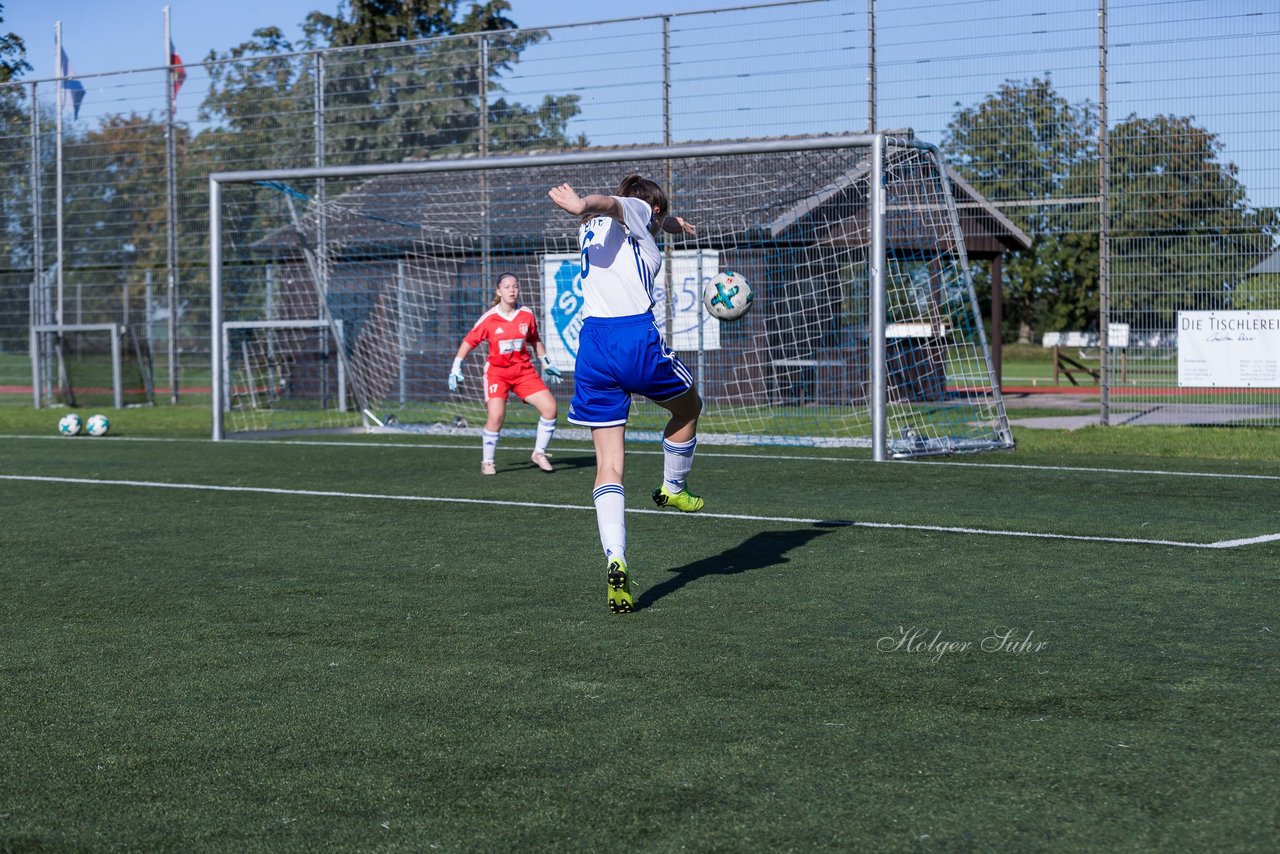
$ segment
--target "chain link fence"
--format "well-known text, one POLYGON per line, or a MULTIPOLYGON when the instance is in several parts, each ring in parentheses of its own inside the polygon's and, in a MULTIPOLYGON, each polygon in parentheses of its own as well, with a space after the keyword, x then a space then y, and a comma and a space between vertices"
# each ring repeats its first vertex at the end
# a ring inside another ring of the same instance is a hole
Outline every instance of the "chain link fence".
MULTIPOLYGON (((170 114, 170 70, 160 67, 78 77, 87 93, 77 115, 57 113, 58 80, 18 81, 0 89, 0 393, 32 398, 32 325, 119 323, 129 328, 160 400, 203 394, 208 382, 208 173, 223 171, 385 163, 411 159, 905 129, 942 148, 952 169, 1032 243, 974 255, 993 342, 1077 342, 1058 349, 1086 371, 1082 385, 1099 396, 1108 423, 1148 423, 1161 411, 1191 422, 1280 423, 1280 393, 1264 359, 1248 377, 1224 385, 1216 374, 1196 386, 1179 381, 1179 318, 1280 317, 1280 286, 1276 91, 1280 86, 1280 11, 1271 0, 1060 0, 1043 12, 1006 0, 941 5, 910 0, 809 0, 316 52, 277 52, 190 64, 170 114)), ((1047 377, 1024 377, 1011 361, 1001 366, 1005 388, 1044 387, 1047 377)))

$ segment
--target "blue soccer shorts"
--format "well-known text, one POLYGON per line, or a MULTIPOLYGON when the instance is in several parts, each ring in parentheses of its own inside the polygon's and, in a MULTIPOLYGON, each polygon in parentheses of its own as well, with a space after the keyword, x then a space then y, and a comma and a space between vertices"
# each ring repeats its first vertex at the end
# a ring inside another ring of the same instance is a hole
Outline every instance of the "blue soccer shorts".
POLYGON ((675 353, 666 346, 651 313, 613 318, 586 318, 581 329, 574 376, 575 388, 567 419, 570 423, 592 427, 618 426, 627 423, 632 394, 641 394, 656 402, 664 402, 679 397, 693 387, 692 375, 675 353))

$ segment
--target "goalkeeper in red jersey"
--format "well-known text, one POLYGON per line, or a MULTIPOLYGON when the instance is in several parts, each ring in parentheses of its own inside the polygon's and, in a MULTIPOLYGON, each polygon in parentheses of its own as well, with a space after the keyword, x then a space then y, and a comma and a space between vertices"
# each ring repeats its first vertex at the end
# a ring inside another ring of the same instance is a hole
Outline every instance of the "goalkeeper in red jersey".
POLYGON ((563 373, 551 363, 538 332, 536 318, 530 309, 519 304, 519 278, 511 273, 503 273, 497 279, 493 304, 477 321, 465 337, 456 354, 448 379, 449 390, 456 390, 463 384, 462 363, 468 353, 482 342, 488 342, 488 351, 483 380, 487 417, 483 432, 481 473, 485 475, 496 475, 495 454, 505 417, 508 394, 512 393, 538 410, 539 418, 532 462, 545 472, 554 471, 545 451, 556 430, 557 404, 547 385, 559 383, 563 373), (541 378, 533 365, 530 348, 543 366, 541 378))

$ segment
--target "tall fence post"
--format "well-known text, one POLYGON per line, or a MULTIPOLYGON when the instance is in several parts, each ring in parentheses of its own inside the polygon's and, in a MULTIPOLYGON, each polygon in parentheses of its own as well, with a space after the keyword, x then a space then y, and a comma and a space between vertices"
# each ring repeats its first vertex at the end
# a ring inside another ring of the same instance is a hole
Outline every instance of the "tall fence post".
POLYGON ((179 286, 178 280, 177 195, 175 130, 174 126, 175 110, 174 73, 172 69, 171 41, 169 9, 165 6, 165 52, 167 72, 165 76, 166 106, 165 140, 166 148, 166 209, 168 330, 168 373, 171 404, 178 404, 180 397, 180 373, 177 337, 178 326, 177 321, 179 286))
POLYGON ((211 439, 218 442, 224 438, 224 384, 222 334, 222 240, 221 203, 222 188, 219 182, 211 177, 208 182, 209 192, 210 299, 210 345, 211 367, 211 439))
MULTIPOLYGON (((663 106, 663 146, 672 145, 671 132, 671 89, 670 16, 663 16, 662 21, 663 106)), ((665 338, 674 347, 674 310, 673 287, 674 283, 672 238, 663 235, 665 308, 664 319, 665 338)), ((664 185, 669 197, 674 193, 673 181, 674 177, 672 160, 667 159, 665 163, 665 181, 664 185)))
POLYGON ((1099 128, 1098 135, 1099 157, 1099 278, 1100 374, 1100 425, 1109 426, 1110 390, 1109 328, 1110 322, 1109 287, 1109 172, 1107 89, 1108 46, 1107 15, 1107 0, 1099 0, 1099 128))
MULTIPOLYGON (((42 186, 38 99, 38 84, 33 82, 31 86, 31 165, 33 249, 31 294, 29 304, 30 328, 48 322, 43 315, 44 296, 42 283, 43 263, 43 233, 42 186)), ((31 350, 30 354, 33 380, 33 404, 36 409, 42 408, 42 382, 40 374, 40 359, 37 350, 43 343, 40 337, 33 333, 29 336, 31 350)))
MULTIPOLYGON (((489 150, 488 91, 487 81, 489 70, 489 36, 481 34, 479 43, 478 104, 479 157, 487 157, 489 150)), ((493 274, 491 254, 492 242, 490 218, 490 207, 488 174, 484 172, 481 176, 482 212, 482 279, 486 286, 493 284, 493 274)))
POLYGON ((867 84, 868 112, 867 133, 876 133, 876 122, 877 86, 876 73, 877 67, 876 44, 876 0, 867 0, 868 32, 868 63, 867 84))

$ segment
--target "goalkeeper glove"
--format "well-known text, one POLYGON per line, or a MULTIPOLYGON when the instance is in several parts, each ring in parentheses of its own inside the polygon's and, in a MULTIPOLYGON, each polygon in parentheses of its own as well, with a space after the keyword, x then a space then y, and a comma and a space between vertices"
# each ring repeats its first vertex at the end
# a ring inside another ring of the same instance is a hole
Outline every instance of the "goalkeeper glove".
POLYGON ((448 386, 451 391, 456 391, 461 384, 465 381, 461 370, 462 360, 456 357, 448 377, 448 386))
POLYGON ((549 356, 543 356, 542 359, 544 381, 549 384, 557 384, 561 382, 563 376, 562 371, 552 364, 549 356))

